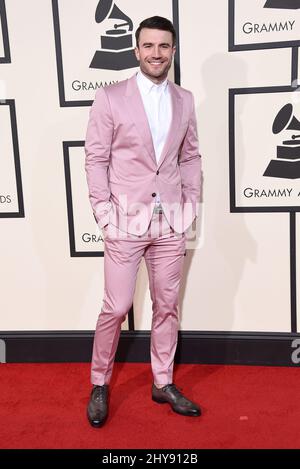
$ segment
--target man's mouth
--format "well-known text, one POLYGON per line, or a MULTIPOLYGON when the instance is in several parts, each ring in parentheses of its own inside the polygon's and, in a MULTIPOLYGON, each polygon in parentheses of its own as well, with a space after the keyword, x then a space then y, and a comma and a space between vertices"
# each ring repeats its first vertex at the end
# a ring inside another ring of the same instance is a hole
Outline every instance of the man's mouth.
POLYGON ((159 61, 149 61, 150 64, 153 65, 158 66, 156 65, 161 65, 165 62, 159 61))

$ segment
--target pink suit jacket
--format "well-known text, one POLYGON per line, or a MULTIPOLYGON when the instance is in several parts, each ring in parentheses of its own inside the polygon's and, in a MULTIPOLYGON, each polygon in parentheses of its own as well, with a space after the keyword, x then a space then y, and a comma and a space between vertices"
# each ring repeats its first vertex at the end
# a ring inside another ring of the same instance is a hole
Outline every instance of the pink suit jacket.
POLYGON ((193 97, 192 93, 169 81, 172 109, 172 119, 169 132, 159 162, 157 163, 149 124, 137 83, 135 75, 131 78, 98 90, 90 112, 85 145, 86 160, 85 165, 90 200, 95 218, 100 228, 110 223, 131 234, 140 235, 146 232, 153 213, 156 195, 158 192, 167 221, 176 232, 183 233, 191 224, 197 214, 200 198, 201 160, 198 149, 197 128, 193 97))

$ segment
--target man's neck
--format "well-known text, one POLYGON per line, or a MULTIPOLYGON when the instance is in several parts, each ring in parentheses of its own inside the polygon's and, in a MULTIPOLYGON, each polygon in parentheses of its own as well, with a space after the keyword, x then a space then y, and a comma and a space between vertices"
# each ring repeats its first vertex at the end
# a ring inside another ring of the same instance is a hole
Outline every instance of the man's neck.
POLYGON ((161 77, 156 78, 146 74, 140 68, 140 73, 145 77, 151 81, 155 84, 158 85, 162 83, 167 79, 167 75, 165 75, 161 77))

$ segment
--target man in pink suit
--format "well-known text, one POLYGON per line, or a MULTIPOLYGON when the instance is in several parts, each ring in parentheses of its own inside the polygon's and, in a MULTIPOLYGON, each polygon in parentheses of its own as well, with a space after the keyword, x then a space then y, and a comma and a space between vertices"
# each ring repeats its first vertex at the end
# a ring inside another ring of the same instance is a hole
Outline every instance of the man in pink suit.
POLYGON ((90 424, 95 427, 102 426, 108 415, 108 392, 121 326, 132 304, 138 270, 143 256, 146 263, 153 309, 151 336, 151 363, 153 376, 152 399, 159 403, 169 403, 174 411, 182 415, 199 416, 201 411, 199 406, 185 397, 173 382, 173 367, 178 335, 178 296, 185 252, 186 232, 197 214, 200 196, 201 160, 198 149, 197 128, 193 96, 190 92, 168 81, 167 77, 175 51, 176 34, 172 22, 156 15, 142 22, 136 32, 136 56, 140 63, 140 71, 131 78, 98 90, 90 114, 86 139, 86 169, 90 200, 95 218, 103 233, 104 241, 104 271, 105 281, 103 305, 96 327, 91 370, 91 381, 93 385, 87 411, 90 424))

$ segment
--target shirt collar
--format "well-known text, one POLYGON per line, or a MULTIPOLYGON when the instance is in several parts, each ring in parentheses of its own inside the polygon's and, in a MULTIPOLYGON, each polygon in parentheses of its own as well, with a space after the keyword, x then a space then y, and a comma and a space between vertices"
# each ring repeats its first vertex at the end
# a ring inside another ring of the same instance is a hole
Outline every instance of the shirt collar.
POLYGON ((158 85, 154 83, 148 78, 139 70, 136 75, 137 81, 139 85, 143 92, 143 93, 148 94, 153 88, 154 90, 163 92, 167 90, 166 89, 168 84, 168 79, 166 78, 162 83, 158 84, 158 85))

